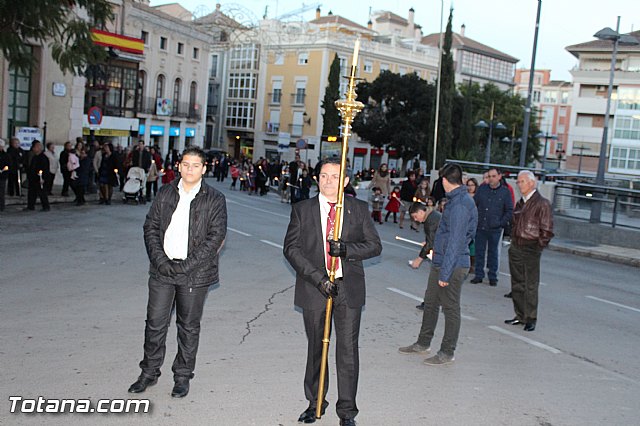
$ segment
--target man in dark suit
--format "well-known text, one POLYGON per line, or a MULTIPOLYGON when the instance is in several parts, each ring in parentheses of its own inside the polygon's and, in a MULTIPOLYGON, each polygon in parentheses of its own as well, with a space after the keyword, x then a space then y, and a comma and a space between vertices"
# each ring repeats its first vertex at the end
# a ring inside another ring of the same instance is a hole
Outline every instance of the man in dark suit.
MULTIPOLYGON (((379 255, 382 249, 381 242, 369 213, 367 203, 351 197, 345 197, 342 212, 341 239, 336 242, 329 242, 336 216, 335 209, 338 193, 340 169, 339 159, 332 158, 323 161, 318 178, 320 192, 317 196, 292 205, 291 217, 284 243, 284 254, 296 273, 295 304, 303 309, 303 316, 308 343, 308 351, 304 387, 309 406, 300 416, 298 422, 313 424, 315 420, 326 303, 327 297, 333 297, 333 315, 336 338, 336 357, 338 385, 338 400, 336 406, 341 425, 353 425, 357 413, 356 396, 359 366, 358 345, 361 311, 365 301, 365 281, 362 261, 379 255), (335 283, 329 280, 328 264, 330 260, 328 254, 338 258, 335 283)), ((324 392, 325 397, 328 384, 327 373, 324 392)), ((322 408, 322 414, 328 404, 325 399, 322 408)))

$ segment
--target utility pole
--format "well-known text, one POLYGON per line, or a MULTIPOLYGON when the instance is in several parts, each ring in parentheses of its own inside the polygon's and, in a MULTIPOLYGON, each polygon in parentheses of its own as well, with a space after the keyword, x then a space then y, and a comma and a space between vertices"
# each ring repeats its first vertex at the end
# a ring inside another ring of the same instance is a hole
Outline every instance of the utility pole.
POLYGON ((528 136, 530 121, 532 96, 535 68, 535 64, 539 26, 542 0, 538 0, 538 7, 535 28, 533 49, 531 63, 528 88, 528 94, 525 108, 525 112, 522 136, 522 142, 520 152, 519 167, 525 167, 526 151, 528 143, 528 136))

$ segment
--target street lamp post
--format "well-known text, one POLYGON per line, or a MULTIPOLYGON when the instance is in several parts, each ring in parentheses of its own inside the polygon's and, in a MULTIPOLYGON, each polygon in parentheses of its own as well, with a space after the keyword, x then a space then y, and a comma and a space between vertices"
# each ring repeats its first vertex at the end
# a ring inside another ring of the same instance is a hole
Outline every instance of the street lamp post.
POLYGON ((534 137, 539 138, 544 138, 545 140, 543 155, 542 162, 542 169, 546 171, 546 159, 547 155, 548 139, 557 140, 557 135, 551 135, 547 133, 541 133, 543 132, 539 133, 534 137))
MULTIPOLYGON (((607 144, 609 121, 612 92, 618 46, 619 44, 628 45, 636 45, 640 43, 635 37, 619 33, 620 21, 620 16, 617 16, 617 23, 615 31, 608 27, 597 32, 594 37, 603 40, 613 41, 613 47, 612 52, 608 87, 602 139, 600 148, 600 152, 596 177, 595 182, 596 185, 604 185, 605 181, 604 177, 607 158, 607 144)), ((602 204, 600 201, 595 201, 592 206, 590 218, 590 223, 599 223, 601 218, 602 204)))
POLYGON ((514 143, 518 143, 520 144, 522 143, 522 139, 520 137, 516 138, 514 134, 510 137, 505 137, 501 140, 506 143, 510 143, 510 149, 508 159, 510 164, 514 163, 513 162, 513 157, 514 143))
POLYGON ((484 163, 489 164, 490 162, 491 151, 491 147, 493 136, 493 129, 502 130, 508 129, 500 121, 494 125, 494 102, 492 102, 491 106, 490 123, 488 124, 483 120, 481 120, 477 123, 475 125, 476 128, 487 128, 489 129, 487 141, 485 149, 484 163))

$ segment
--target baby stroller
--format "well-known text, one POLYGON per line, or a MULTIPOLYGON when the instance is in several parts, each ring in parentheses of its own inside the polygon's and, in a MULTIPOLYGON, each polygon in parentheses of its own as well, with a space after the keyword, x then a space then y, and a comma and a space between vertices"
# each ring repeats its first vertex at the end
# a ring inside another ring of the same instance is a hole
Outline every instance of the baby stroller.
POLYGON ((143 191, 146 186, 146 174, 143 168, 137 167, 131 167, 128 172, 123 190, 124 195, 123 200, 125 204, 130 200, 134 201, 138 204, 146 204, 146 200, 143 191))

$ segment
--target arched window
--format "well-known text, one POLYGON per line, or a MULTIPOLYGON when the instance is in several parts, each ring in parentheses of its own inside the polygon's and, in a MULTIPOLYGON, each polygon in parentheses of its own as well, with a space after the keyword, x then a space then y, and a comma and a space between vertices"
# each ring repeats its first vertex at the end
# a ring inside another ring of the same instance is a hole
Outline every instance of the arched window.
POLYGON ((191 84, 190 88, 190 92, 189 101, 191 107, 195 106, 197 95, 197 84, 194 80, 191 84))
POLYGON ((173 96, 173 110, 176 111, 179 109, 179 105, 181 94, 181 86, 182 82, 180 78, 177 78, 174 83, 173 96))
POLYGON ((165 79, 164 75, 160 74, 157 79, 156 90, 156 99, 160 99, 164 97, 164 93, 165 79))

